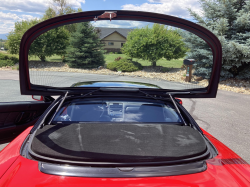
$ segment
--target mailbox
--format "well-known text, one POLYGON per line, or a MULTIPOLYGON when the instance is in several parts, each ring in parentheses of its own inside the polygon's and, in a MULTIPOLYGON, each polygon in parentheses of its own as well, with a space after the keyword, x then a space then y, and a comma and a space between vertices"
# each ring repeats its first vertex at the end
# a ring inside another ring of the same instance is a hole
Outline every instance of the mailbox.
POLYGON ((193 59, 184 59, 183 64, 186 65, 186 77, 185 81, 187 82, 191 82, 192 75, 192 71, 193 65, 195 62, 195 60, 193 59))

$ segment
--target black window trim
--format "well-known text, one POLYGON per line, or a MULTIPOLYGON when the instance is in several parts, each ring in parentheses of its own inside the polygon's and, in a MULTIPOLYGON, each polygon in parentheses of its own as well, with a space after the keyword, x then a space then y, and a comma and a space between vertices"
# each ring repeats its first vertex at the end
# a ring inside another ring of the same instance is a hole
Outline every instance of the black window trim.
MULTIPOLYGON (((189 98, 212 98, 216 97, 220 75, 221 68, 222 62, 222 48, 220 42, 216 36, 211 32, 203 27, 192 22, 179 18, 167 15, 147 12, 134 11, 118 10, 109 10, 109 12, 116 11, 117 17, 113 20, 129 20, 146 21, 174 26, 191 32, 197 35, 201 38, 206 41, 212 50, 213 54, 213 69, 209 83, 209 86, 200 90, 204 92, 196 92, 191 95, 180 94, 176 97, 189 98)), ((76 23, 84 21, 93 21, 94 17, 98 16, 102 14, 108 10, 102 10, 96 11, 83 12, 72 14, 65 15, 56 17, 45 21, 38 24, 27 31, 24 35, 21 42, 20 47, 19 67, 20 77, 20 82, 21 94, 26 95, 62 95, 63 93, 62 88, 48 88, 45 86, 33 85, 30 81, 28 65, 28 51, 31 44, 33 40, 45 32, 53 28, 68 24, 76 23)), ((83 91, 90 90, 90 88, 76 88, 78 89, 69 88, 72 90, 79 90, 83 91)), ((108 20, 107 18, 102 20, 108 20)))

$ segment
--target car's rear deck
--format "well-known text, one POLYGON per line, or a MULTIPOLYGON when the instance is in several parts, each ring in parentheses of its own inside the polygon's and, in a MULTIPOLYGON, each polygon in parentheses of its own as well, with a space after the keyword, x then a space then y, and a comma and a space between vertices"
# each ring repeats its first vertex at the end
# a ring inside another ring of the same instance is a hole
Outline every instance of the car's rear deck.
POLYGON ((190 158, 204 154, 207 150, 207 147, 204 139, 200 133, 192 128, 187 126, 164 124, 150 123, 75 123, 68 125, 45 125, 42 129, 38 129, 34 137, 31 147, 32 151, 37 154, 44 157, 74 161, 91 162, 114 162, 119 163, 167 161, 172 161, 190 158))

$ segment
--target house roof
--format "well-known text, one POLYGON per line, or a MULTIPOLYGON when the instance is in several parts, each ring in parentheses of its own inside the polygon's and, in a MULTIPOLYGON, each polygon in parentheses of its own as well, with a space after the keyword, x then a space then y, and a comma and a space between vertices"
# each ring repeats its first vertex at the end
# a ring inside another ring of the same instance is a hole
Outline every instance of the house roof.
POLYGON ((100 27, 96 27, 96 29, 100 29, 101 33, 100 31, 100 39, 102 39, 106 37, 115 32, 117 32, 126 38, 127 38, 128 33, 132 30, 134 29, 129 28, 131 29, 123 28, 114 28, 100 27))

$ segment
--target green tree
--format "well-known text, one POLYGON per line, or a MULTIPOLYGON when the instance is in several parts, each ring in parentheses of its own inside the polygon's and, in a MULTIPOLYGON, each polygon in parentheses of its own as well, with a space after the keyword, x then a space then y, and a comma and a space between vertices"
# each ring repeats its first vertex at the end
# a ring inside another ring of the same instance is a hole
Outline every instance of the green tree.
POLYGON ((181 36, 179 35, 177 30, 170 29, 163 25, 158 24, 154 24, 151 28, 147 26, 143 28, 139 28, 135 29, 128 34, 127 40, 122 49, 123 53, 133 58, 138 58, 152 62, 152 66, 155 67, 156 63, 159 59, 164 58, 168 60, 177 59, 184 57, 187 50, 181 36))
POLYGON ((5 41, 3 44, 4 50, 9 50, 9 47, 5 41))
MULTIPOLYGON (((64 55, 66 52, 66 48, 68 44, 69 34, 63 27, 61 27, 50 30, 36 38, 32 43, 29 50, 29 55, 32 56, 37 56, 42 60, 40 61, 45 61, 46 58, 55 54, 58 55, 64 55)), ((7 43, 9 47, 9 52, 12 54, 19 54, 19 49, 21 40, 24 33, 30 28, 36 24, 40 22, 40 20, 35 19, 28 21, 28 20, 15 23, 15 27, 14 31, 10 32, 8 36, 8 40, 7 43)))
MULTIPOLYGON (((70 34, 76 30, 76 24, 72 24, 70 25, 62 26, 62 27, 50 30, 40 36, 34 40, 30 48, 29 55, 34 55, 40 57, 41 61, 45 61, 46 57, 52 56, 53 54, 64 56, 66 52, 66 46, 68 45, 68 41, 70 34)), ((82 11, 81 9, 74 9, 68 5, 67 0, 53 0, 52 3, 53 6, 50 6, 45 12, 41 20, 38 19, 28 20, 17 22, 15 24, 14 30, 9 33, 8 37, 7 46, 9 46, 9 52, 12 54, 19 54, 19 49, 21 40, 23 35, 28 29, 42 21, 58 16, 71 13, 82 11)))
POLYGON ((59 27, 48 31, 45 33, 44 33, 34 40, 30 47, 29 51, 29 55, 32 56, 36 56, 40 58, 42 60, 40 61, 45 61, 46 57, 49 57, 53 55, 57 55, 64 56, 66 53, 66 48, 69 44, 69 35, 68 31, 66 31, 64 27, 59 27))
POLYGON ((70 45, 67 49, 66 61, 67 61, 70 67, 77 68, 96 68, 96 67, 104 65, 105 62, 103 52, 104 54, 103 46, 94 27, 88 22, 83 22, 85 23, 81 23, 77 24, 77 27, 76 32, 72 33, 69 41, 70 45))
POLYGON ((11 31, 7 37, 7 44, 9 47, 9 52, 12 54, 19 54, 19 50, 22 37, 25 32, 30 28, 36 24, 40 22, 38 21, 40 20, 35 19, 28 21, 26 20, 24 20, 19 22, 15 22, 15 26, 13 31, 11 31))
POLYGON ((71 6, 70 7, 69 0, 51 0, 50 3, 49 9, 52 9, 55 14, 55 16, 59 16, 72 13, 81 12, 82 12, 82 9, 81 8, 75 9, 71 6))
MULTIPOLYGON (((46 20, 54 17, 63 15, 68 14, 70 14, 78 12, 82 12, 82 10, 81 8, 75 9, 71 6, 69 4, 67 0, 51 0, 50 6, 48 8, 43 16, 42 20, 46 20)), ((74 24, 65 25, 64 28, 70 32, 68 33, 72 33, 76 31, 76 28, 77 24, 78 23, 74 24)))
MULTIPOLYGON (((221 80, 233 77, 240 78, 238 79, 250 78, 250 17, 250 1, 244 0, 200 0, 202 11, 203 9, 203 16, 198 15, 197 13, 189 9, 191 15, 197 23, 213 32, 219 39, 222 45, 223 52, 223 56, 221 76, 221 80)), ((190 49, 191 50, 187 53, 187 57, 197 59, 196 74, 209 79, 212 67, 212 55, 211 50, 205 42, 194 35, 185 33, 185 42, 190 49)))

